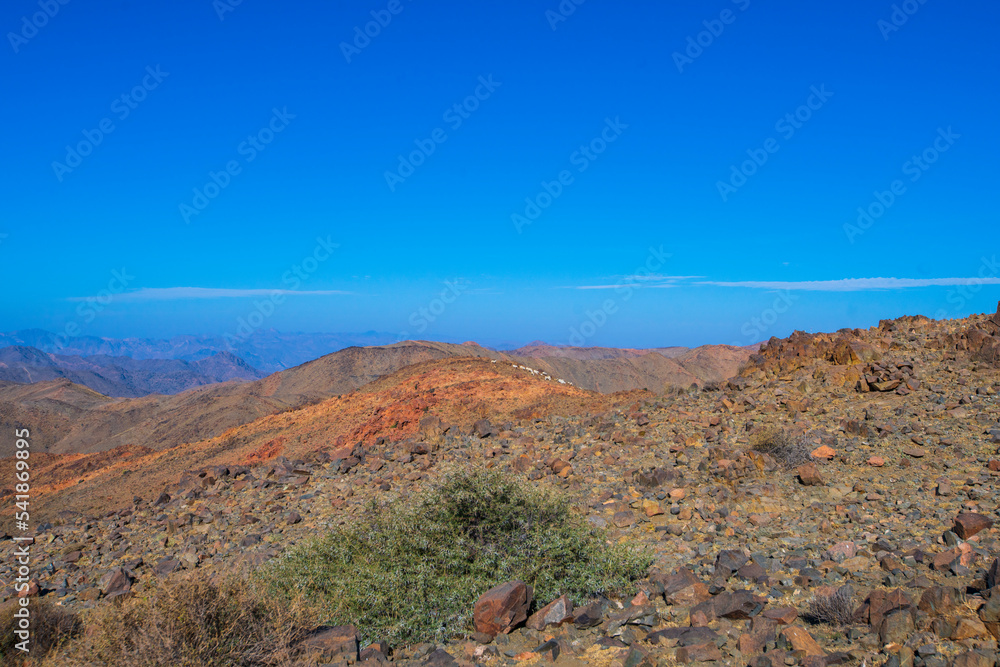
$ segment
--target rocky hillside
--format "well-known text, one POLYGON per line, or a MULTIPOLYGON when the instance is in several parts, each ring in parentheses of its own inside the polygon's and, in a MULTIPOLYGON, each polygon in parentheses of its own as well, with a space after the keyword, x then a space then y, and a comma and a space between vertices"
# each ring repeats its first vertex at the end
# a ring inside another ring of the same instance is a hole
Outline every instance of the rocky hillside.
MULTIPOLYGON (((997 315, 939 322, 917 317, 886 321, 875 328, 774 339, 751 359, 741 375, 712 390, 604 395, 561 384, 487 358, 430 360, 342 396, 256 421, 211 439, 159 452, 141 450, 45 459, 34 478, 53 482, 40 490, 35 558, 52 566, 36 576, 34 592, 80 609, 185 572, 206 575, 267 561, 316 533, 359 517, 369 501, 408 497, 456 467, 497 466, 541 486, 569 494, 591 525, 608 531, 609 540, 646 546, 656 558, 634 599, 599 599, 580 609, 565 600, 536 600, 515 584, 492 591, 480 607, 511 611, 501 618, 479 611, 468 635, 437 645, 369 647, 366 656, 409 664, 598 664, 857 665, 986 667, 995 664, 1000 630, 1000 534, 996 528, 1000 430, 997 315)), ((358 658, 359 647, 379 640, 342 628, 326 635, 328 658, 358 658)), ((0 577, 12 581, 11 542, 5 542, 0 577)), ((11 479, 10 460, 0 474, 11 479)))

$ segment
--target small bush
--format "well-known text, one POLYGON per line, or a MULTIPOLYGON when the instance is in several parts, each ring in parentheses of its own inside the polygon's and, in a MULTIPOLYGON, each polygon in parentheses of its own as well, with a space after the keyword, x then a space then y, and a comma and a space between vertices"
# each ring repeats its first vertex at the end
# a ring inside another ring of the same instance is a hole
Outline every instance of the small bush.
POLYGON ((105 605, 95 613, 88 656, 99 664, 114 667, 245 667, 280 664, 296 652, 295 646, 315 625, 299 603, 277 604, 254 591, 245 580, 234 577, 218 585, 199 579, 160 584, 147 595, 105 605))
POLYGON ((812 461, 809 446, 804 442, 791 437, 784 429, 767 429, 759 432, 751 436, 750 444, 751 450, 770 456, 780 466, 788 470, 812 461))
POLYGON ((813 623, 822 623, 840 626, 852 624, 854 615, 854 598, 852 588, 848 585, 843 585, 836 592, 830 595, 815 597, 810 603, 804 618, 813 623))
POLYGON ((565 593, 578 604, 597 595, 631 592, 632 583, 645 574, 652 560, 647 554, 621 546, 609 546, 602 534, 592 529, 564 498, 522 484, 502 472, 462 472, 446 478, 442 485, 414 499, 408 506, 402 504, 380 509, 372 506, 362 520, 302 546, 274 562, 261 574, 267 589, 281 598, 300 594, 317 605, 325 622, 332 624, 356 623, 365 641, 386 640, 391 646, 452 637, 468 628, 475 600, 490 587, 516 578, 533 586, 535 599, 543 604, 565 593))
POLYGON ((0 608, 0 664, 7 665, 25 664, 27 656, 36 659, 44 657, 79 633, 82 626, 77 616, 71 612, 43 598, 31 598, 28 607, 30 619, 29 655, 15 647, 20 640, 14 633, 20 620, 13 615, 20 607, 19 600, 17 598, 0 608))

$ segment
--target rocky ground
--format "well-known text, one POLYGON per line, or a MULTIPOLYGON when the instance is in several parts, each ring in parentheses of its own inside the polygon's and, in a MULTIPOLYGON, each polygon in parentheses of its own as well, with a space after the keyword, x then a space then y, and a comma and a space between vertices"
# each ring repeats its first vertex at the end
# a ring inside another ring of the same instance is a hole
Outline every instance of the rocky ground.
MULTIPOLYGON (((479 464, 504 468, 569 494, 590 523, 608 530, 608 539, 646 545, 656 561, 634 600, 602 600, 577 610, 566 600, 530 600, 530 591, 515 582, 490 592, 477 606, 475 632, 440 646, 387 647, 340 626, 314 638, 332 663, 361 660, 440 665, 460 664, 653 665, 696 662, 767 667, 839 664, 900 667, 991 667, 997 663, 1000 620, 996 486, 1000 469, 1000 425, 997 316, 938 322, 916 317, 884 322, 877 328, 772 340, 733 380, 709 390, 628 397, 600 412, 528 418, 479 418, 470 427, 432 408, 402 440, 368 434, 358 442, 340 441, 288 460, 278 448, 249 462, 192 470, 125 509, 85 517, 67 510, 37 528, 32 558, 42 565, 31 591, 73 608, 88 608, 120 595, 139 592, 155 579, 197 570, 209 575, 264 562, 327 527, 352 521, 371 498, 402 501, 455 466, 479 464)), ((6 540, 0 554, 0 581, 13 582, 13 546, 6 540)))

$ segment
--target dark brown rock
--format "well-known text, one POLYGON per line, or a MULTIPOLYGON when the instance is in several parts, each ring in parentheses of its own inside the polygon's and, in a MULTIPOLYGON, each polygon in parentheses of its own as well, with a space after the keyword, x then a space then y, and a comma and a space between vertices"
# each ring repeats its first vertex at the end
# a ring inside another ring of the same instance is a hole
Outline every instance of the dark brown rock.
POLYGON ((475 422, 473 426, 473 434, 481 438, 485 438, 491 436, 494 432, 494 427, 488 419, 480 419, 475 422))
POLYGON ((952 667, 994 667, 997 661, 996 654, 988 655, 979 651, 967 651, 956 656, 952 663, 952 667))
POLYGON ((342 625, 340 626, 322 626, 314 630, 307 638, 302 641, 302 648, 309 653, 319 653, 326 659, 338 659, 356 662, 359 658, 359 636, 357 628, 353 625, 342 625))
POLYGON ((959 513, 956 518, 953 530, 960 539, 967 539, 976 534, 993 526, 993 521, 981 514, 975 513, 959 513))
POLYGON ((913 635, 915 628, 913 617, 909 610, 900 609, 891 612, 884 618, 879 629, 879 633, 880 639, 883 644, 892 643, 897 643, 902 644, 913 635))
POLYGON ((936 586, 923 591, 917 607, 932 616, 952 615, 965 604, 966 596, 962 589, 948 587, 936 586))
POLYGON ((985 605, 980 608, 979 613, 980 619, 994 638, 1000 640, 1000 586, 990 590, 990 595, 985 605))
POLYGON ((680 647, 676 653, 676 661, 683 664, 694 662, 700 662, 721 661, 723 657, 721 652, 713 642, 680 647))

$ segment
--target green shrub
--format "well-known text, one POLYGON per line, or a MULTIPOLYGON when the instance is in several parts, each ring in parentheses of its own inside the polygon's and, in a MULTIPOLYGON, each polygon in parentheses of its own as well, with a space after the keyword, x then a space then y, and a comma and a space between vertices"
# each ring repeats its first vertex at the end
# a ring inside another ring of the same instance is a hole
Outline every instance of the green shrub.
POLYGON ((633 582, 645 574, 652 560, 646 552, 608 544, 603 535, 590 527, 565 498, 521 484, 507 474, 491 471, 452 474, 438 487, 423 494, 405 506, 402 501, 385 508, 371 506, 361 521, 304 544, 273 562, 260 574, 267 590, 283 598, 302 595, 329 624, 356 623, 365 642, 381 640, 397 645, 453 636, 468 629, 475 600, 489 588, 515 578, 534 586, 535 601, 544 604, 565 593, 578 604, 598 595, 631 592, 633 582))

